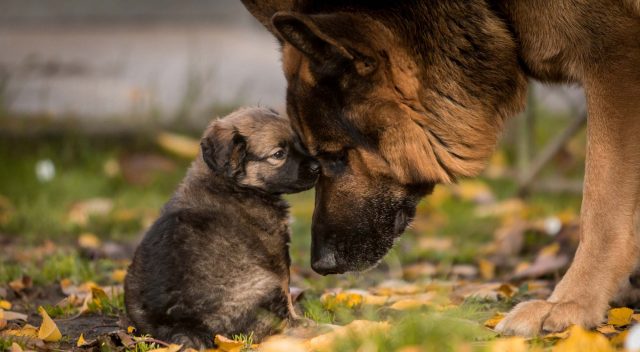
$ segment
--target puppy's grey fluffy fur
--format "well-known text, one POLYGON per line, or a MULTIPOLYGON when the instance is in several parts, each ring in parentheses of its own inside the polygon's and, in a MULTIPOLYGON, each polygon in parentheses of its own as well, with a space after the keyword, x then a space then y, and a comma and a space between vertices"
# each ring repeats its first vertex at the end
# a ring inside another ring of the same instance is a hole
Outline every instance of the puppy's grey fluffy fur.
POLYGON ((288 291, 290 258, 288 253, 289 235, 288 205, 281 197, 281 193, 293 193, 311 188, 316 183, 319 165, 307 155, 297 140, 287 120, 269 109, 253 108, 240 110, 223 119, 214 121, 207 129, 202 139, 201 157, 194 161, 185 178, 159 218, 148 231, 136 252, 125 282, 125 302, 129 318, 139 331, 162 340, 194 347, 212 347, 214 334, 229 336, 253 333, 256 340, 276 332, 284 322, 294 316, 288 291))

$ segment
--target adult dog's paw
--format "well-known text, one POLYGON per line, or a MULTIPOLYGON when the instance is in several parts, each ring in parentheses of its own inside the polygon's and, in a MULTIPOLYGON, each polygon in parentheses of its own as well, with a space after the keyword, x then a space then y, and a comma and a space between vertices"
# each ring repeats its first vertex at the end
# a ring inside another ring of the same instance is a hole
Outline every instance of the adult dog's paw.
POLYGON ((598 325, 603 319, 605 308, 601 309, 594 306, 586 305, 582 305, 572 302, 561 302, 553 305, 552 309, 542 325, 542 330, 546 332, 555 332, 562 331, 572 325, 578 325, 586 329, 590 329, 598 325))
POLYGON ((496 331, 504 335, 516 335, 526 337, 530 337, 545 333, 557 332, 562 331, 572 325, 577 325, 587 328, 593 328, 601 322, 604 310, 596 307, 580 305, 572 302, 566 302, 552 303, 540 300, 533 300, 535 301, 524 302, 517 305, 496 327, 496 331))
POLYGON ((539 334, 545 319, 549 314, 554 304, 541 300, 534 300, 532 301, 524 302, 519 304, 496 326, 495 330, 504 335, 513 335, 529 337, 539 334))

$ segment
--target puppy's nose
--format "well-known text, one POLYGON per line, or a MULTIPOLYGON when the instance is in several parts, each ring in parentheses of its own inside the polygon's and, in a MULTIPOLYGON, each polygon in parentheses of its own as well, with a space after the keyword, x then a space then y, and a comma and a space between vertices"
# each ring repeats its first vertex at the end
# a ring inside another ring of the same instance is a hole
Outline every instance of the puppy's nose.
POLYGON ((309 164, 309 170, 313 173, 319 173, 320 171, 320 164, 316 161, 311 161, 309 164))

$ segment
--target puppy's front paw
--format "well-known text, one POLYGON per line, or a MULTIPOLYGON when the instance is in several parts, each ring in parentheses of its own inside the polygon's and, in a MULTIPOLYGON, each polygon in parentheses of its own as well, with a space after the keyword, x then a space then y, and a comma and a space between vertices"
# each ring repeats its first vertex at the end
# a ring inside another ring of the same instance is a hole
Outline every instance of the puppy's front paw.
POLYGON ((515 335, 527 337, 535 336, 543 332, 547 333, 563 331, 571 325, 577 325, 587 328, 593 328, 601 322, 606 308, 579 305, 573 302, 566 302, 552 303, 547 301, 537 300, 526 302, 518 304, 496 327, 496 331, 505 335, 515 335))

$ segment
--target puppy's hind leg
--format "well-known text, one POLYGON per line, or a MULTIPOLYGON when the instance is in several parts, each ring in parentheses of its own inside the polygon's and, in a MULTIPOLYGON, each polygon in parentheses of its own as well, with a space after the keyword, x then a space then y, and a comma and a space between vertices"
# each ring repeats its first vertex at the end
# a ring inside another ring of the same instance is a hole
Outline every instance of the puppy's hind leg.
POLYGON ((179 328, 167 326, 159 327, 157 333, 157 338, 163 341, 175 344, 181 345, 185 348, 203 349, 210 348, 214 346, 213 336, 207 332, 196 329, 179 328))

